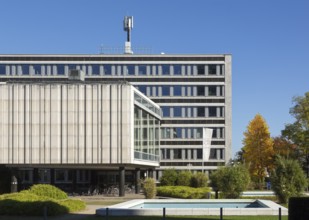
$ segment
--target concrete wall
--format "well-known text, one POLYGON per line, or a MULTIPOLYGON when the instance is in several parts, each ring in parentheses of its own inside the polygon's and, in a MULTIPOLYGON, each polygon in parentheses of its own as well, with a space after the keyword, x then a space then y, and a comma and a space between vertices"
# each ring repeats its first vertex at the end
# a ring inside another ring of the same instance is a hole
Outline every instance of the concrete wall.
POLYGON ((133 112, 134 108, 133 87, 125 84, 29 84, 15 83, 17 84, 0 84, 0 164, 126 164, 133 163, 133 112))

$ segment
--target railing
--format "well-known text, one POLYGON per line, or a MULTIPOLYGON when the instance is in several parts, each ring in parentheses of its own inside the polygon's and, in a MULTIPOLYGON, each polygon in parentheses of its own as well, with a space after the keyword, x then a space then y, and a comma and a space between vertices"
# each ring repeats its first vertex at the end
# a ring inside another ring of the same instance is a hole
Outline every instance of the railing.
POLYGON ((134 151, 134 159, 144 160, 153 161, 159 162, 159 158, 160 159, 158 155, 155 155, 142 152, 136 151, 134 151))

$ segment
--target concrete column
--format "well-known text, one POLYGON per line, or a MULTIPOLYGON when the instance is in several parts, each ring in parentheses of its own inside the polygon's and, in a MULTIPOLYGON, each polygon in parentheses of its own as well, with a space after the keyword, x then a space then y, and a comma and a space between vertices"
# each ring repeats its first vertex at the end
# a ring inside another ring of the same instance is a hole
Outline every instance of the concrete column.
POLYGON ((216 68, 216 75, 221 75, 220 69, 220 65, 217 65, 216 68))
POLYGON ((186 66, 182 65, 181 68, 181 75, 184 76, 186 72, 186 66))
POLYGON ((11 170, 11 193, 17 192, 18 190, 18 185, 17 174, 16 170, 11 170))
POLYGON ((205 65, 205 75, 209 75, 208 65, 205 65))
POLYGON ((121 197, 125 196, 125 168, 123 167, 119 167, 119 197, 121 197))
POLYGON ((135 194, 139 194, 140 192, 141 185, 140 184, 140 168, 136 168, 135 171, 135 194))
POLYGON ((39 182, 39 172, 38 168, 34 168, 33 171, 33 184, 38 184, 39 182))

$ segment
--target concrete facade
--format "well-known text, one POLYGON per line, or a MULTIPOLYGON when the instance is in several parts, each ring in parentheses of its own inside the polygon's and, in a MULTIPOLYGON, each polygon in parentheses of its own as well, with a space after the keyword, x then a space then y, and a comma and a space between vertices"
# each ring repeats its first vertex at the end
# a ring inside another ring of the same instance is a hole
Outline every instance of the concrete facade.
POLYGON ((164 169, 173 168, 180 170, 202 171, 208 173, 227 163, 231 158, 232 136, 232 56, 228 54, 210 55, 137 55, 133 54, 117 55, 0 55, 0 82, 21 80, 29 82, 45 80, 56 81, 67 80, 70 69, 77 69, 85 72, 85 82, 101 82, 126 81, 130 83, 146 96, 161 107, 163 114, 161 123, 160 154, 160 166, 153 175, 158 179, 164 169), (203 136, 211 132, 204 132, 205 129, 212 130, 212 136, 203 136))
MULTIPOLYGON (((0 164, 41 165, 77 165, 81 164, 90 165, 126 165, 135 164, 134 151, 134 88, 128 84, 69 83, 58 83, 54 84, 48 83, 9 83, 0 85, 0 157, 0 164)), ((138 160, 136 164, 159 166, 159 161, 146 161, 138 160)))

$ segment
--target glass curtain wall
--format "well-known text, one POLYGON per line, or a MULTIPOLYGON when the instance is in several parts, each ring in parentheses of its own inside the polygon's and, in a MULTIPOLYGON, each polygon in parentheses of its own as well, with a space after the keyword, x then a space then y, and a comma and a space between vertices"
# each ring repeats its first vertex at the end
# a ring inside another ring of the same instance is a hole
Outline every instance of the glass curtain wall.
POLYGON ((159 120, 144 110, 136 106, 134 108, 134 158, 144 160, 159 161, 159 120))

